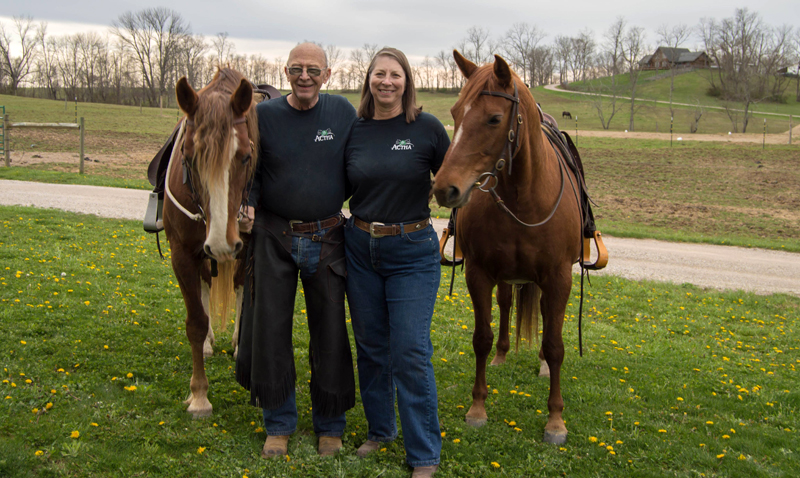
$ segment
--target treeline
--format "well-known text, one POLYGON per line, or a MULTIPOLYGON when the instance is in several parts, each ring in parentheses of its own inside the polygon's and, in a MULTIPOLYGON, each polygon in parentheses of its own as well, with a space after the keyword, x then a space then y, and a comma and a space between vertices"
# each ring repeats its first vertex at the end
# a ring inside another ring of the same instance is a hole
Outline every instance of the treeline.
MULTIPOLYGON (((46 22, 35 23, 31 17, 15 17, 12 24, 0 24, 0 89, 6 93, 62 99, 155 106, 174 102, 171 92, 180 77, 185 76, 196 89, 209 82, 219 65, 228 65, 239 70, 254 82, 271 84, 280 88, 288 87, 282 73, 286 58, 238 54, 227 33, 220 33, 210 40, 192 33, 190 25, 177 11, 159 7, 124 13, 112 23, 109 34, 86 33, 58 36, 48 35, 46 22)), ((597 39, 591 30, 585 29, 572 36, 558 35, 547 41, 548 33, 536 25, 516 23, 497 37, 481 26, 472 26, 453 47, 478 64, 490 61, 495 52, 507 59, 530 87, 552 83, 588 82, 598 78, 611 79, 597 94, 618 93, 617 76, 627 74, 626 94, 634 97, 641 60, 660 46, 683 48, 693 36, 714 64, 709 77, 710 91, 726 100, 748 104, 766 100, 781 100, 789 85, 789 80, 774 80, 800 61, 800 31, 787 26, 773 27, 765 24, 757 13, 739 8, 733 17, 721 20, 702 18, 697 26, 664 25, 648 39, 645 30, 620 17, 597 39)), ((378 45, 366 43, 346 54, 335 45, 323 45, 334 73, 328 85, 331 89, 355 90, 359 88, 371 57, 379 49, 378 45)), ((457 89, 463 84, 449 47, 414 64, 415 81, 420 88, 434 90, 457 89)), ((796 99, 800 102, 800 81, 799 77, 796 83, 796 99)), ((635 108, 631 104, 631 130, 635 108)))

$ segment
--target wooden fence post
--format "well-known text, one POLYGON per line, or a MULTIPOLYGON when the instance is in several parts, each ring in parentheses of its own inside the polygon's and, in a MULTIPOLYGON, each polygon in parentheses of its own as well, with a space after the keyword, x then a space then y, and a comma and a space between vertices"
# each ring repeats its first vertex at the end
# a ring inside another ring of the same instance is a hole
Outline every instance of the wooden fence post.
POLYGON ((80 160, 79 164, 80 174, 84 174, 84 117, 81 117, 80 120, 80 160))
POLYGON ((3 150, 5 163, 5 167, 10 167, 10 157, 9 144, 10 142, 8 137, 9 131, 9 127, 8 116, 6 113, 3 117, 3 150))

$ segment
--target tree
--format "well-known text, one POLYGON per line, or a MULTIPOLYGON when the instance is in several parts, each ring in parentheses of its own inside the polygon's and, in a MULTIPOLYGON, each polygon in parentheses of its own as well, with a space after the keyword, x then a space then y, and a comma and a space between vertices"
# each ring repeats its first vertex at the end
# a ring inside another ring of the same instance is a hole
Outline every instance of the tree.
POLYGON ((736 133, 741 121, 742 133, 746 132, 753 104, 765 100, 774 98, 775 94, 768 86, 777 78, 779 68, 787 63, 786 36, 763 24, 758 14, 745 8, 735 10, 735 16, 718 22, 714 20, 702 20, 700 29, 707 53, 719 67, 712 72, 716 77, 727 114, 736 133))
POLYGON ((189 83, 193 88, 198 89, 203 86, 201 83, 203 64, 203 57, 209 49, 202 35, 194 35, 186 34, 182 39, 178 53, 179 59, 178 76, 186 76, 189 83))
POLYGON ((9 78, 11 92, 15 95, 20 84, 29 74, 36 58, 39 34, 37 28, 33 26, 33 21, 31 17, 20 17, 14 16, 15 35, 7 31, 5 25, 0 22, 0 54, 4 73, 9 78), (11 57, 15 39, 19 44, 20 56, 11 57))
POLYGON ((183 37, 190 34, 190 28, 178 12, 161 7, 145 9, 135 13, 127 11, 112 23, 112 32, 125 44, 138 60, 142 76, 143 84, 148 94, 151 106, 157 104, 160 97, 165 93, 168 79, 177 62, 175 60, 183 37))
POLYGON ((630 95, 630 114, 628 131, 635 131, 634 119, 636 110, 635 102, 636 100, 636 89, 641 71, 639 63, 644 54, 647 49, 645 45, 645 32, 643 27, 630 27, 627 32, 623 40, 623 57, 627 70, 630 95))
POLYGON ((490 57, 489 46, 489 31, 479 26, 472 26, 467 31, 467 35, 464 42, 466 47, 464 52, 466 57, 470 60, 479 65, 483 64, 489 61, 490 57))
POLYGON ((355 68, 355 71, 361 79, 366 77, 370 62, 378 50, 377 44, 371 44, 365 43, 362 48, 355 49, 351 51, 350 60, 355 68))
POLYGON ((36 72, 37 82, 44 87, 47 93, 47 97, 54 100, 57 99, 57 94, 59 87, 58 76, 58 72, 56 60, 56 51, 57 44, 55 38, 47 36, 47 23, 41 21, 38 31, 37 42, 38 40, 40 51, 39 60, 36 66, 36 72))
POLYGON ((229 35, 228 32, 219 32, 212 41, 212 45, 216 56, 217 66, 221 68, 227 64, 228 64, 235 50, 235 46, 232 42, 228 40, 229 35))
POLYGON ((563 85, 567 84, 569 80, 568 76, 568 72, 570 68, 570 64, 572 45, 572 38, 560 35, 555 38, 554 51, 555 58, 559 68, 559 83, 563 85))
POLYGON ((522 72, 523 80, 526 84, 530 84, 528 77, 531 62, 535 56, 535 50, 542 39, 546 36, 544 32, 539 30, 536 24, 532 26, 523 22, 513 24, 511 28, 507 31, 502 41, 502 49, 507 60, 508 60, 522 72))
MULTIPOLYGON (((664 45, 674 50, 678 48, 689 38, 691 31, 689 27, 684 24, 680 24, 670 27, 666 24, 662 24, 657 31, 660 42, 664 45)), ((671 117, 674 117, 673 104, 674 80, 677 73, 676 65, 679 59, 679 54, 673 51, 672 54, 666 55, 670 69, 670 84, 669 101, 671 117)))
POLYGON ((550 84, 553 79, 556 67, 555 48, 548 46, 538 46, 530 51, 530 56, 529 60, 531 85, 533 87, 540 85, 550 84))
MULTIPOLYGON (((328 61, 328 66, 333 72, 340 63, 342 59, 342 52, 339 48, 332 44, 324 46, 324 50, 328 61)), ((336 76, 332 74, 331 78, 328 84, 332 86, 336 76)))

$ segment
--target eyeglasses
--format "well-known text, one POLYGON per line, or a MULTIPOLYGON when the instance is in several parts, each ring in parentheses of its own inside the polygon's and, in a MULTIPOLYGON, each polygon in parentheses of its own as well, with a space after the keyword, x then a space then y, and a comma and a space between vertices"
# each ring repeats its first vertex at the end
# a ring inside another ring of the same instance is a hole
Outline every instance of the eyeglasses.
MULTIPOLYGON (((319 77, 322 73, 322 69, 310 67, 305 69, 305 70, 310 77, 319 77)), ((288 73, 293 76, 298 76, 302 74, 304 70, 304 67, 288 67, 288 73)))

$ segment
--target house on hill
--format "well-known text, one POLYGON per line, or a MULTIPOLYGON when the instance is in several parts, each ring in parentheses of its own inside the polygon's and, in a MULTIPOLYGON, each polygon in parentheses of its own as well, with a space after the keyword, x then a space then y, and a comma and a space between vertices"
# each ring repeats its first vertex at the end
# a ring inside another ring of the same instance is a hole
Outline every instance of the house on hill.
POLYGON ((639 63, 641 69, 648 70, 671 69, 673 66, 678 69, 687 68, 709 68, 711 64, 711 60, 705 52, 693 52, 685 48, 674 48, 661 46, 651 55, 645 56, 639 63))

